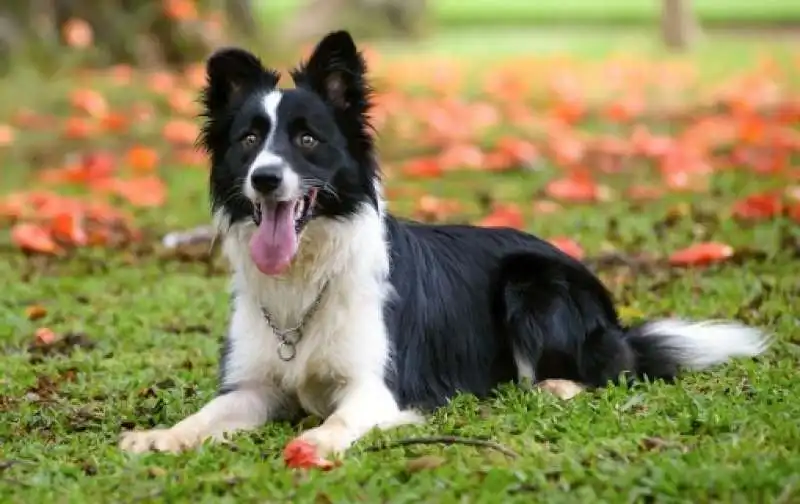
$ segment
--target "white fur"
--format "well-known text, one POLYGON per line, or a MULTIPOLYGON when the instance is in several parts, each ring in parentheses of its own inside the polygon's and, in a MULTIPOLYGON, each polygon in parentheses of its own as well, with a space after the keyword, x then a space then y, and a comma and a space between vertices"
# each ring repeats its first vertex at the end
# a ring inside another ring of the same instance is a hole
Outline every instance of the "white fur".
POLYGON ((249 222, 227 227, 228 221, 224 215, 216 215, 217 224, 224 231, 223 250, 233 269, 234 308, 229 333, 231 340, 224 385, 235 390, 213 400, 197 413, 169 429, 127 434, 122 447, 137 452, 152 447, 192 446, 206 438, 219 438, 223 432, 253 428, 298 406, 326 419, 321 425, 302 434, 302 438, 315 444, 319 454, 340 453, 373 428, 386 428, 421 421, 417 413, 400 410, 383 378, 389 362, 389 343, 383 316, 384 301, 393 293, 388 279, 389 259, 384 226, 377 210, 365 205, 354 218, 338 221, 321 218, 311 221, 301 236, 298 254, 289 270, 277 278, 260 274, 250 258, 247 245, 255 226, 249 222), (330 285, 316 313, 306 326, 294 360, 285 363, 278 356, 278 340, 261 313, 261 306, 267 309, 278 327, 296 327, 327 281, 330 285))
POLYGON ((736 322, 726 321, 712 321, 690 322, 677 319, 667 319, 648 323, 643 329, 643 336, 663 339, 667 345, 677 349, 681 365, 693 370, 699 370, 723 363, 734 357, 751 357, 761 354, 769 347, 771 339, 759 330, 736 322))
POLYGON ((517 369, 518 377, 519 381, 528 380, 532 383, 535 381, 535 371, 529 359, 528 359, 519 351, 515 348, 513 351, 513 356, 517 369))
POLYGON ((276 193, 278 200, 292 200, 302 196, 300 178, 296 171, 280 156, 274 153, 275 134, 277 130, 278 118, 277 111, 283 95, 281 91, 273 90, 266 95, 263 100, 263 106, 266 114, 270 121, 270 129, 261 152, 257 155, 248 169, 248 173, 243 183, 243 191, 246 196, 253 201, 257 201, 257 194, 251 183, 251 175, 256 168, 268 165, 282 165, 283 183, 276 193))

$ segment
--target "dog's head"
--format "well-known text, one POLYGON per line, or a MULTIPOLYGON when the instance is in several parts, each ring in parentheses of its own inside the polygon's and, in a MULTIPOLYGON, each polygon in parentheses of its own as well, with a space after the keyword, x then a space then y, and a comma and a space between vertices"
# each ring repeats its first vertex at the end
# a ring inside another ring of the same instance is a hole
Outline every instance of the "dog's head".
POLYGON ((370 91, 365 79, 365 64, 350 35, 343 30, 329 34, 319 42, 309 59, 290 72, 295 85, 293 89, 278 88, 279 73, 266 67, 254 54, 239 48, 217 50, 207 61, 207 85, 202 94, 205 120, 200 141, 210 155, 212 164, 210 182, 212 209, 231 225, 254 226, 250 245, 250 256, 263 274, 279 274, 289 266, 297 251, 301 233, 312 219, 325 218, 342 219, 351 216, 364 204, 377 205, 375 180, 378 174, 373 158, 373 141, 367 117, 370 91))

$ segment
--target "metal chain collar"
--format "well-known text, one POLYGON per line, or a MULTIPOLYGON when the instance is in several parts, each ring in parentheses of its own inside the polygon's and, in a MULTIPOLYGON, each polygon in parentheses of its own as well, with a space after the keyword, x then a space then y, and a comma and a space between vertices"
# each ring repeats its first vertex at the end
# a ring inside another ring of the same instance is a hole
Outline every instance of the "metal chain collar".
POLYGON ((328 287, 328 282, 326 281, 313 303, 295 327, 286 329, 280 329, 274 323, 272 318, 267 309, 262 306, 261 309, 264 319, 277 336, 279 343, 277 352, 280 359, 286 362, 290 361, 295 357, 297 352, 296 347, 303 335, 302 331, 307 322, 311 319, 318 308, 325 293, 328 287))

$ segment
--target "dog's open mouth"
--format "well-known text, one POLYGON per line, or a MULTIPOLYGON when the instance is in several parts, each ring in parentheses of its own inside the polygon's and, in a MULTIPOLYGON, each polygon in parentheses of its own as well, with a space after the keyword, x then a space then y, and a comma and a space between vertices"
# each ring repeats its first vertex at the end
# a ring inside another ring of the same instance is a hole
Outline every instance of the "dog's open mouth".
POLYGON ((289 266, 297 251, 300 233, 311 217, 317 194, 317 189, 312 189, 302 197, 286 201, 262 201, 254 206, 253 220, 257 227, 250 240, 250 250, 251 258, 262 273, 269 275, 280 274, 289 266))

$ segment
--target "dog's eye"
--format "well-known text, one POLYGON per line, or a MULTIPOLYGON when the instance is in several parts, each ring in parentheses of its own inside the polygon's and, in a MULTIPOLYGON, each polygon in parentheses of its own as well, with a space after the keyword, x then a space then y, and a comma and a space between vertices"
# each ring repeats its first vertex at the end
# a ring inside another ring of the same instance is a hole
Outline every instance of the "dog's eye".
POLYGON ((305 149, 312 149, 318 144, 318 140, 313 136, 306 132, 300 134, 295 137, 295 142, 298 147, 305 149))
POLYGON ((250 133, 243 137, 242 142, 243 146, 247 148, 252 147, 256 145, 258 141, 258 138, 256 134, 250 133))

